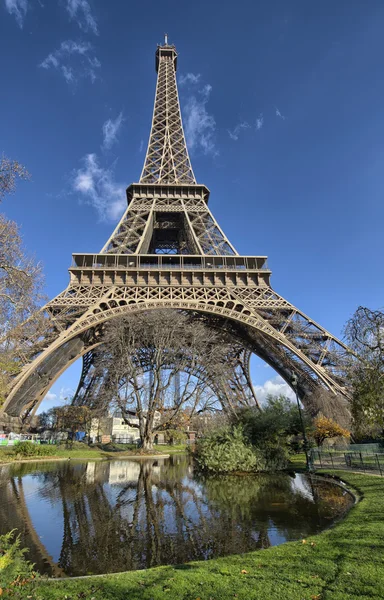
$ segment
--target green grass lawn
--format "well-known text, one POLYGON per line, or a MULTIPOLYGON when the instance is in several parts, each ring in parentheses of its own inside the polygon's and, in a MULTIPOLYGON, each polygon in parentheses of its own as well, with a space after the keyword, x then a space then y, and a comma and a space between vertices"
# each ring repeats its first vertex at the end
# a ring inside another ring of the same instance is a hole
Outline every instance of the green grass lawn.
MULTIPOLYGON (((57 447, 53 446, 46 446, 42 445, 41 448, 55 448, 54 455, 49 454, 45 459, 53 460, 57 458, 83 459, 87 460, 98 459, 114 459, 145 455, 140 452, 134 444, 120 444, 106 445, 99 447, 90 447, 85 444, 76 442, 71 450, 62 446, 57 447)), ((5 447, 0 447, 0 463, 7 463, 19 460, 29 460, 33 461, 40 460, 44 460, 44 456, 17 457, 17 446, 5 447)), ((166 454, 173 454, 184 453, 188 450, 186 445, 157 445, 149 455, 166 454)))
POLYGON ((303 541, 292 542, 261 551, 202 562, 195 562, 179 566, 160 567, 136 572, 74 580, 63 580, 58 582, 39 580, 32 589, 29 585, 16 597, 37 600, 73 600, 77 599, 98 600, 220 600, 236 598, 240 600, 258 599, 267 600, 345 600, 349 599, 370 600, 383 600, 384 593, 384 478, 338 471, 334 472, 360 493, 362 500, 353 507, 345 519, 326 531, 303 541))
POLYGON ((291 455, 289 461, 289 465, 288 467, 293 469, 294 470, 299 470, 303 469, 303 471, 306 467, 306 458, 304 453, 300 453, 300 454, 291 455))

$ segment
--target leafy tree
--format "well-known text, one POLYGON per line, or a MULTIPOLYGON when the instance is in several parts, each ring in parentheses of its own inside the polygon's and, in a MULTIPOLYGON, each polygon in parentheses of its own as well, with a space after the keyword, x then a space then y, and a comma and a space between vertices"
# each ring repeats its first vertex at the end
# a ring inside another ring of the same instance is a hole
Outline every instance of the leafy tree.
POLYGON ((252 448, 246 436, 241 425, 231 426, 212 432, 198 441, 194 456, 198 465, 203 471, 207 471, 215 473, 239 471, 243 472, 261 470, 265 468, 265 463, 260 454, 252 448))
POLYGON ((90 427, 92 415, 91 410, 86 406, 79 406, 68 405, 55 408, 56 418, 56 428, 59 430, 69 430, 72 434, 72 435, 79 431, 87 432, 90 427))
POLYGON ((347 429, 343 428, 337 423, 331 419, 324 416, 318 416, 314 421, 314 427, 313 436, 318 446, 321 447, 325 440, 331 438, 340 437, 350 438, 350 433, 347 429))
POLYGON ((182 444, 186 442, 186 434, 185 432, 180 430, 181 429, 166 429, 164 432, 164 438, 166 442, 166 443, 173 444, 182 444))
POLYGON ((55 430, 57 427, 57 410, 54 406, 46 411, 42 412, 38 416, 38 427, 42 429, 55 430))
MULTIPOLYGON (((244 427, 244 431, 251 444, 261 452, 264 458, 267 470, 272 470, 284 468, 287 464, 293 438, 301 435, 302 431, 299 412, 296 405, 283 395, 275 396, 269 395, 261 411, 250 409, 244 410, 240 415, 240 421, 244 427)), ((309 426, 309 421, 304 412, 304 418, 305 426, 309 426)))
POLYGON ((359 359, 351 358, 347 364, 346 375, 352 385, 352 413, 355 431, 358 435, 377 428, 384 429, 384 312, 380 310, 372 310, 360 306, 345 326, 345 336, 348 343, 359 359))

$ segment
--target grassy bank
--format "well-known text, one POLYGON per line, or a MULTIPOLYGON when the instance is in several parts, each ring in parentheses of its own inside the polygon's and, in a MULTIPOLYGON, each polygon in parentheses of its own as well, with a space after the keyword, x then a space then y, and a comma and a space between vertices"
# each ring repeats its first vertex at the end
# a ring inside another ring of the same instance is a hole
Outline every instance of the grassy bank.
POLYGON ((136 445, 122 444, 108 444, 91 447, 75 441, 72 448, 61 446, 49 446, 41 445, 39 448, 42 453, 46 448, 46 455, 43 454, 27 456, 18 453, 17 445, 9 447, 0 447, 0 463, 10 463, 22 460, 29 460, 34 461, 38 460, 71 459, 83 460, 102 459, 116 459, 150 455, 177 454, 186 452, 188 448, 184 445, 173 446, 167 445, 155 446, 153 450, 149 453, 145 453, 137 449, 136 445))
POLYGON ((384 596, 384 519, 384 478, 343 472, 334 472, 361 493, 362 499, 350 512, 346 518, 331 529, 303 541, 293 542, 261 551, 172 567, 162 567, 134 572, 75 580, 49 581, 36 582, 34 589, 29 586, 17 597, 38 600, 74 600, 80 598, 92 600, 216 600, 236 598, 240 599, 293 600, 382 600, 384 596))

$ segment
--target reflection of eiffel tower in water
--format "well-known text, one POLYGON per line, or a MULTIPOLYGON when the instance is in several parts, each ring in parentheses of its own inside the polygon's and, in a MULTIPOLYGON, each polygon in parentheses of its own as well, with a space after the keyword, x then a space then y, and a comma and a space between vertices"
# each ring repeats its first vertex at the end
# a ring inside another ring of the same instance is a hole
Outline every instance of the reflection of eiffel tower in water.
POLYGON ((141 179, 127 188, 128 207, 115 230, 99 254, 74 254, 68 288, 46 305, 47 326, 44 338, 33 341, 29 340, 22 358, 24 367, 15 380, 3 410, 10 416, 26 416, 33 413, 51 386, 61 373, 79 357, 83 357, 83 369, 75 402, 92 404, 97 386, 93 370, 94 354, 102 341, 102 325, 106 320, 128 312, 166 308, 204 314, 208 322, 227 329, 233 336, 237 363, 227 389, 248 404, 255 402, 249 374, 249 360, 253 351, 289 382, 293 370, 298 376, 298 391, 304 403, 314 414, 319 408, 319 396, 327 397, 328 412, 336 416, 347 413, 348 394, 343 381, 341 367, 347 348, 342 343, 273 290, 270 286, 270 275, 265 256, 240 256, 220 228, 208 207, 209 191, 206 186, 196 183, 188 153, 181 118, 176 79, 177 55, 175 47, 167 41, 156 50, 157 85, 151 132, 141 179))

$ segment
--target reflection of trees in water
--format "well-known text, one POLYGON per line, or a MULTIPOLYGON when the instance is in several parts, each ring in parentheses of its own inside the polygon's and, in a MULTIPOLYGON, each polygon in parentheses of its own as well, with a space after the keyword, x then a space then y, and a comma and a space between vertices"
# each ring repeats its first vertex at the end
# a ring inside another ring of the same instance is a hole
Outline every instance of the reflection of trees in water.
MULTIPOLYGON (((192 560, 268 547, 271 543, 269 533, 271 526, 275 527, 284 538, 300 537, 302 526, 306 534, 318 529, 319 519, 317 511, 325 503, 320 500, 318 506, 313 500, 311 489, 315 489, 319 499, 323 493, 322 484, 302 485, 302 492, 298 493, 289 475, 258 475, 254 476, 200 477, 194 475, 186 457, 174 457, 168 460, 118 461, 95 463, 62 463, 37 474, 40 495, 54 503, 60 502, 62 506, 63 524, 58 525, 57 534, 63 536, 59 565, 66 573, 71 575, 134 569, 169 563, 181 563, 192 560)), ((4 511, 0 496, 0 517, 4 511)), ((24 474, 34 471, 21 468, 24 474)), ((336 487, 335 498, 341 492, 336 487)))
POLYGON ((33 473, 37 469, 36 464, 31 463, 27 464, 22 463, 3 467, 0 467, 0 534, 4 534, 11 530, 15 529, 20 536, 21 540, 21 547, 28 547, 28 552, 25 557, 35 564, 35 568, 40 571, 59 576, 63 573, 47 551, 34 527, 29 513, 27 501, 23 483, 23 476, 33 473))
MULTIPOLYGON (((287 474, 280 473, 275 475, 259 475, 210 477, 204 478, 204 485, 207 496, 212 506, 217 506, 218 510, 224 514, 229 515, 232 522, 239 523, 243 522, 262 531, 265 523, 270 527, 275 527, 279 534, 286 539, 295 539, 305 532, 306 535, 319 531, 327 525, 329 521, 345 511, 350 505, 350 498, 344 494, 342 490, 331 482, 322 481, 311 476, 301 475, 292 476, 287 474), (301 483, 299 487, 295 481, 297 477, 301 483)), ((264 547, 268 546, 267 535, 260 546, 264 547)))
POLYGON ((68 483, 68 473, 62 472, 58 475, 62 482, 60 492, 63 504, 64 532, 62 551, 59 564, 69 574, 93 572, 117 571, 174 562, 182 562, 205 555, 202 551, 212 535, 212 529, 205 516, 202 508, 205 503, 204 499, 199 497, 194 484, 182 483, 175 475, 171 466, 156 467, 152 461, 140 462, 137 479, 120 485, 116 496, 105 491, 103 482, 97 479, 97 469, 94 483, 79 486, 79 479, 85 481, 85 477, 77 475, 78 479, 70 478, 74 483, 68 483), (187 514, 191 504, 196 512, 193 520, 187 514))

